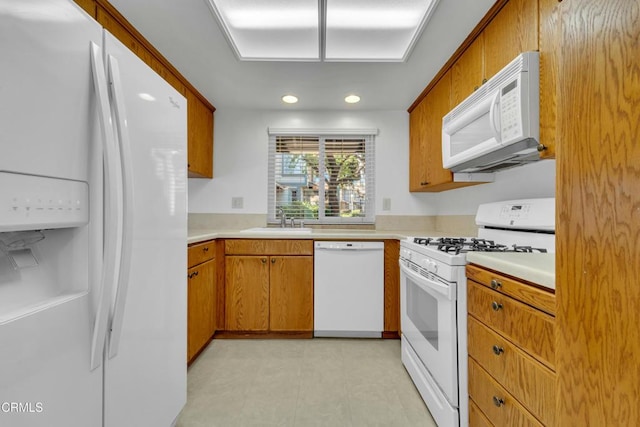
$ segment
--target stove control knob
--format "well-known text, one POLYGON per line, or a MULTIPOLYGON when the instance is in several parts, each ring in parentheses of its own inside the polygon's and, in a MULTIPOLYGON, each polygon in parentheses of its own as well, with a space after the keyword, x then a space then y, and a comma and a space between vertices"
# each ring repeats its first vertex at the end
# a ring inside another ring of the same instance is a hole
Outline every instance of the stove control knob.
POLYGON ((430 272, 437 273, 438 267, 437 263, 434 261, 429 261, 428 269, 430 272))

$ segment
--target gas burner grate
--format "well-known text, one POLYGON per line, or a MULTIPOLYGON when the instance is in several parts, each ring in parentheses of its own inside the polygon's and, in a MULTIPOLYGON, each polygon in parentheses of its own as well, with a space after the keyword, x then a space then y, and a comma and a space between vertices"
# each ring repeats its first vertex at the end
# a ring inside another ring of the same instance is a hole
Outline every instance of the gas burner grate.
POLYGON ((523 246, 513 245, 511 251, 515 252, 530 253, 536 252, 543 253, 547 253, 547 250, 543 248, 534 248, 530 246, 523 246))
POLYGON ((413 240, 414 243, 422 245, 429 245, 432 240, 431 238, 425 238, 415 237, 413 240))

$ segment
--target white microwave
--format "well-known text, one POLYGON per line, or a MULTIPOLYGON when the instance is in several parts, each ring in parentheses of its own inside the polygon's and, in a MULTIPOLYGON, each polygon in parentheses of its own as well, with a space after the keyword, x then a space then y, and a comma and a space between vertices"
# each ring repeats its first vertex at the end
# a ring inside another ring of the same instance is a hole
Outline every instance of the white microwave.
POLYGON ((442 144, 443 166, 455 172, 489 172, 539 160, 539 52, 532 51, 522 53, 471 95, 443 117, 442 144))

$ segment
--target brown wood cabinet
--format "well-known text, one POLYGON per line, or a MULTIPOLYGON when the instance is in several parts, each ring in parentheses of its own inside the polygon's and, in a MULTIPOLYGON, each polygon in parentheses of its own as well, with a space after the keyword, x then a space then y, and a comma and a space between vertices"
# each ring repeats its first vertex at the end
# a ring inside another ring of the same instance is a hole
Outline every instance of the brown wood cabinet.
POLYGON ((470 407, 470 425, 485 425, 486 421, 498 426, 507 425, 555 426, 555 389, 556 377, 555 370, 555 294, 526 282, 491 271, 469 263, 467 267, 468 317, 469 387, 470 407), (539 297, 541 304, 536 304, 539 297))
POLYGON ((462 54, 458 60, 453 65, 451 69, 452 78, 451 95, 451 105, 455 106, 464 100, 482 85, 487 80, 484 70, 484 35, 481 33, 467 49, 462 54))
POLYGON ((225 331, 267 331, 269 327, 269 292, 270 288, 269 261, 269 256, 252 256, 234 255, 225 257, 225 297, 226 301, 225 308, 225 331))
POLYGON ((549 158, 555 156, 555 87, 557 75, 557 58, 551 54, 555 40, 555 12, 549 0, 510 0, 497 2, 467 40, 462 51, 457 51, 419 97, 410 108, 410 143, 409 147, 410 165, 410 191, 442 191, 465 186, 480 184, 480 182, 455 182, 453 173, 442 168, 441 153, 441 131, 442 117, 472 93, 522 52, 543 49, 541 53, 541 142, 544 147, 540 157, 549 158), (539 9, 538 1, 542 3, 539 9))
POLYGON ((451 72, 447 72, 438 82, 415 109, 410 114, 410 147, 409 152, 410 162, 409 166, 410 186, 410 191, 419 192, 437 192, 467 186, 479 184, 479 182, 455 182, 453 174, 450 170, 442 168, 442 119, 451 109, 451 72))
POLYGON ((487 79, 492 77, 519 54, 525 51, 538 51, 538 0, 510 0, 491 21, 483 31, 484 39, 484 74, 487 79))
POLYGON ((200 99, 194 92, 190 90, 186 92, 188 116, 187 115, 188 143, 188 171, 189 177, 204 178, 213 178, 213 147, 214 117, 213 112, 200 99))
POLYGON ((75 2, 94 18, 106 29, 125 45, 166 81, 180 93, 187 98, 187 113, 188 169, 189 177, 196 178, 213 178, 214 107, 170 64, 168 60, 147 41, 107 0, 75 0, 75 2))
POLYGON ((540 71, 540 144, 545 148, 540 152, 541 158, 554 158, 556 153, 557 127, 557 87, 559 75, 559 54, 560 28, 559 11, 560 5, 558 0, 539 0, 539 37, 540 71))
POLYGON ((217 283, 215 240, 192 245, 188 249, 188 268, 187 276, 188 280, 187 333, 187 361, 191 362, 206 345, 215 333, 216 327, 216 281, 217 283))
POLYGON ((313 328, 313 240, 304 240, 231 239, 225 241, 225 327, 226 331, 245 332, 311 332, 313 328))
POLYGON ((559 5, 560 43, 557 109, 558 121, 556 217, 556 265, 558 309, 558 351, 557 426, 637 426, 640 419, 640 268, 640 56, 639 52, 640 24, 638 1, 622 0, 565 0, 559 5))

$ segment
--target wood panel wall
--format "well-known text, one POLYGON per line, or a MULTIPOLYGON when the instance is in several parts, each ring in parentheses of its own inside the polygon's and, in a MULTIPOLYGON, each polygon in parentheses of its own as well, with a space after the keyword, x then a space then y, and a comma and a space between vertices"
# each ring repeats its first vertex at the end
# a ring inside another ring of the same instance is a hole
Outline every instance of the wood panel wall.
POLYGON ((640 3, 636 0, 565 0, 561 5, 561 54, 559 58, 559 73, 557 171, 557 294, 558 308, 557 365, 558 379, 557 426, 636 426, 640 421, 640 71, 640 3))

